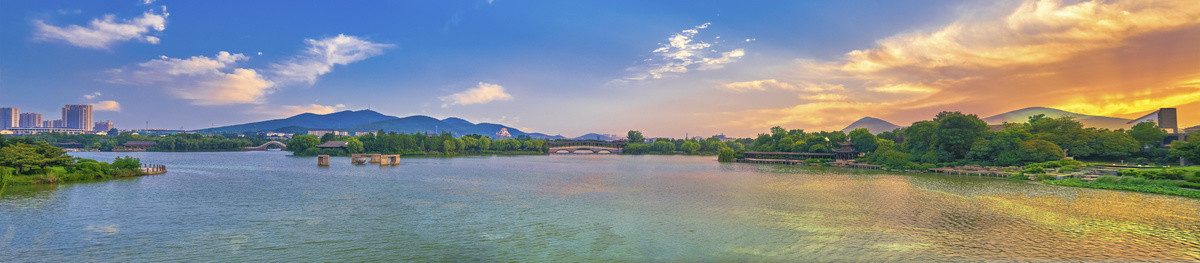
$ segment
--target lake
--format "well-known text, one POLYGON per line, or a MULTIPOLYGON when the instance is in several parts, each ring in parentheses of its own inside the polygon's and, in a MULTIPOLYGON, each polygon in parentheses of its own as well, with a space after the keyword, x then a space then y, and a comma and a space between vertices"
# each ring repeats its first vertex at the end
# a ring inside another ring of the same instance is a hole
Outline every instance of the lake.
POLYGON ((1200 261, 1200 200, 1130 192, 1060 187, 1000 179, 892 173, 831 168, 719 163, 712 157, 676 156, 568 155, 437 158, 404 158, 399 166, 351 165, 348 158, 334 158, 332 167, 317 167, 315 158, 289 157, 284 151, 200 153, 75 153, 71 155, 106 161, 125 154, 168 167, 167 174, 98 182, 12 188, 0 198, 0 262, 190 261, 560 261, 1050 261, 1200 261))

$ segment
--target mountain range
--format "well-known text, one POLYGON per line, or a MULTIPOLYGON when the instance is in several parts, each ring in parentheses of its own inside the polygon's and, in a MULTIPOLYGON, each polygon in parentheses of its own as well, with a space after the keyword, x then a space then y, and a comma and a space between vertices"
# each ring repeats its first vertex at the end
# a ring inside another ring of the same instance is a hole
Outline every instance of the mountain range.
POLYGON ((495 138, 513 138, 525 135, 540 139, 561 139, 566 137, 555 135, 548 135, 540 133, 527 133, 515 128, 498 124, 486 123, 472 123, 464 119, 452 117, 441 120, 427 116, 417 115, 400 118, 386 115, 370 110, 348 111, 322 114, 305 113, 286 118, 196 130, 200 133, 237 133, 270 131, 288 133, 301 133, 311 130, 335 130, 353 132, 368 132, 382 130, 386 132, 407 133, 428 133, 433 134, 445 132, 449 132, 457 136, 473 134, 477 134, 495 138))
MULTIPOLYGON (((1111 129, 1131 128, 1130 119, 1080 114, 1052 108, 1040 107, 1030 107, 999 114, 981 119, 990 125, 999 125, 1005 123, 1022 123, 1028 121, 1028 117, 1040 114, 1044 114, 1048 117, 1053 117, 1070 116, 1084 124, 1084 126, 1111 129)), ((879 119, 871 117, 866 117, 856 121, 845 128, 841 130, 847 133, 858 128, 866 128, 876 134, 887 131, 891 131, 901 127, 901 126, 879 119)))

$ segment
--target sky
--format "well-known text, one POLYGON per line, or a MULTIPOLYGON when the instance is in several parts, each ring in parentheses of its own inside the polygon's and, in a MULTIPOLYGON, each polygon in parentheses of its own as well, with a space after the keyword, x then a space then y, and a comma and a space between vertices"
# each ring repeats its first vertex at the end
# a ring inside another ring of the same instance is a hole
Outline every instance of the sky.
POLYGON ((1133 118, 1162 107, 1178 107, 1184 128, 1200 123, 1200 5, 1193 0, 866 1, 537 1, 493 0, 459 1, 60 1, 0 0, 0 106, 45 114, 43 119, 56 119, 63 104, 95 104, 95 120, 113 120, 119 128, 197 129, 286 117, 296 114, 368 109, 395 116, 459 117, 475 122, 501 123, 524 131, 577 136, 592 132, 618 134, 637 129, 654 138, 723 134, 747 138, 777 125, 790 129, 837 130, 867 115, 902 125, 929 118, 941 111, 960 111, 985 117, 1026 107, 1052 107, 1078 113, 1133 118))

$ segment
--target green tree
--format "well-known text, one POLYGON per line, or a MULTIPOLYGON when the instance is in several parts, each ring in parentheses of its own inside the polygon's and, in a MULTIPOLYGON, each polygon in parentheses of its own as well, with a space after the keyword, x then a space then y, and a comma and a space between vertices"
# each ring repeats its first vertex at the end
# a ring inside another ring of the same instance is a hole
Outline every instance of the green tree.
POLYGON ((736 153, 733 149, 727 148, 721 148, 718 152, 718 161, 721 162, 732 162, 736 157, 736 153))
POLYGON ((1188 138, 1186 142, 1179 141, 1172 143, 1170 150, 1170 156, 1176 158, 1183 158, 1194 164, 1200 163, 1200 136, 1195 135, 1188 138))
POLYGON ((627 134, 627 141, 630 143, 642 143, 646 140, 645 139, 641 131, 634 130, 630 130, 627 134))
POLYGON ((32 145, 24 143, 16 143, 0 148, 0 166, 15 168, 18 174, 24 171, 28 167, 37 167, 41 162, 42 156, 36 152, 36 147, 32 145))
POLYGON ((700 144, 694 141, 687 141, 682 144, 680 148, 689 154, 696 154, 702 147, 700 144))
POLYGON ((725 146, 734 150, 735 151, 740 151, 745 149, 745 145, 741 143, 736 141, 727 141, 729 142, 725 142, 725 146))
POLYGON ((850 142, 854 143, 854 147, 858 152, 867 153, 875 151, 878 146, 877 142, 878 138, 874 135, 867 129, 863 128, 858 128, 850 132, 849 136, 850 142))
POLYGON ((444 152, 448 154, 456 150, 456 143, 452 140, 444 140, 443 142, 444 148, 443 146, 444 152))
POLYGON ((336 134, 335 136, 332 132, 330 133, 326 133, 320 137, 320 142, 323 143, 337 139, 336 138, 336 134))
POLYGON ((364 144, 359 140, 357 138, 351 137, 347 142, 347 146, 346 151, 347 149, 348 153, 354 154, 361 153, 365 152, 364 144))
POLYGON ((963 158, 977 140, 983 138, 988 129, 988 125, 976 115, 968 115, 957 112, 941 112, 933 119, 937 124, 937 130, 934 136, 934 142, 940 149, 951 154, 956 158, 963 158))
POLYGON ((115 169, 128 170, 135 170, 141 167, 140 159, 127 156, 122 157, 117 157, 112 163, 111 167, 115 169))
POLYGON ((286 143, 287 147, 287 150, 292 151, 294 155, 300 153, 321 143, 319 138, 311 135, 299 135, 295 136, 286 143))
POLYGON ((1142 147, 1151 146, 1156 146, 1162 142, 1168 135, 1168 133, 1153 122, 1142 122, 1133 126, 1127 133, 1134 139, 1139 142, 1142 147))
POLYGON ((665 140, 657 140, 650 146, 650 150, 659 153, 667 154, 674 153, 675 149, 675 145, 672 143, 665 140))
POLYGON ((1027 162, 1043 162, 1060 160, 1064 158, 1063 150, 1056 145, 1048 141, 1035 139, 1023 142, 1020 142, 1021 152, 1027 162))

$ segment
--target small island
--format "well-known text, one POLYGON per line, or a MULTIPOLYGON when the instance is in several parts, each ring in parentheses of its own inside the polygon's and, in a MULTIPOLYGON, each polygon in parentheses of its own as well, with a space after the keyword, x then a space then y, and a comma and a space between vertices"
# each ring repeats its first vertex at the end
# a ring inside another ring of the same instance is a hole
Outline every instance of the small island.
POLYGON ((58 183, 63 182, 82 182, 165 173, 165 166, 159 165, 143 165, 138 158, 127 157, 118 157, 113 162, 109 163, 83 158, 71 157, 61 148, 52 146, 45 142, 31 140, 27 138, 0 136, 0 189, 11 185, 15 186, 58 183))

